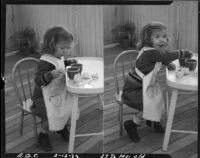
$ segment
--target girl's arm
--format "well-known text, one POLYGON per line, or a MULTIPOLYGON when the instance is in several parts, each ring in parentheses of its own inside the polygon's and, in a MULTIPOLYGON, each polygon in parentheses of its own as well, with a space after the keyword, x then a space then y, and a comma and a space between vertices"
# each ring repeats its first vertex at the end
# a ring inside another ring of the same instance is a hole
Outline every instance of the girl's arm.
POLYGON ((160 52, 157 50, 149 50, 149 52, 144 53, 145 56, 143 57, 147 58, 145 59, 153 63, 158 62, 162 62, 162 64, 167 65, 172 61, 173 61, 181 57, 181 55, 180 51, 177 50, 165 52, 160 52))
POLYGON ((185 57, 189 58, 191 54, 187 52, 176 51, 172 51, 164 53, 162 53, 157 50, 146 50, 139 58, 136 62, 136 67, 145 74, 148 74, 154 67, 156 62, 162 62, 163 65, 167 65, 171 62, 179 58, 185 57))
POLYGON ((35 82, 37 86, 45 86, 49 84, 53 79, 54 78, 51 72, 54 68, 55 69, 54 65, 53 65, 49 63, 44 61, 41 61, 38 63, 37 70, 35 77, 35 82))

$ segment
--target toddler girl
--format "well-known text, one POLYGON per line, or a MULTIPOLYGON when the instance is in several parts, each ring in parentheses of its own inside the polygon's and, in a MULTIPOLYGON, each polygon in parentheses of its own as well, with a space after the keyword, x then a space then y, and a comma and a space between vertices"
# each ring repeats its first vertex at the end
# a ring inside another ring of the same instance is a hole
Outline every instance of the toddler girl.
POLYGON ((34 105, 32 109, 33 109, 34 113, 42 119, 41 130, 38 137, 38 141, 40 145, 44 151, 49 151, 53 149, 50 143, 48 134, 49 128, 49 123, 51 123, 51 130, 57 131, 63 137, 66 142, 69 138, 69 132, 66 125, 70 114, 70 107, 65 102, 62 97, 67 96, 65 87, 66 87, 64 68, 64 61, 59 59, 62 57, 67 58, 70 54, 70 50, 72 46, 73 38, 72 34, 67 31, 64 27, 59 26, 55 26, 47 30, 44 36, 42 49, 41 52, 42 55, 39 62, 37 67, 37 71, 35 77, 35 84, 36 84, 33 95, 33 101, 34 105), (52 117, 50 116, 57 112, 58 109, 58 112, 62 111, 61 116, 56 116, 52 117), (61 107, 64 105, 69 107, 61 107), (63 64, 63 67, 59 66, 63 64), (59 119, 63 119, 60 122, 59 119))
POLYGON ((148 126, 154 126, 155 131, 160 133, 164 133, 164 129, 160 123, 162 113, 164 108, 164 104, 162 92, 161 88, 158 82, 156 82, 156 76, 162 64, 165 65, 171 66, 170 62, 175 60, 179 58, 191 58, 191 52, 173 51, 168 51, 168 42, 167 29, 165 25, 159 22, 152 22, 143 27, 141 34, 141 42, 138 48, 139 49, 139 53, 136 60, 136 65, 130 71, 126 78, 123 89, 122 99, 124 103, 133 108, 138 110, 139 112, 134 115, 132 120, 125 121, 124 126, 131 140, 135 142, 139 142, 140 138, 137 131, 137 127, 140 125, 143 118, 145 119, 148 126))

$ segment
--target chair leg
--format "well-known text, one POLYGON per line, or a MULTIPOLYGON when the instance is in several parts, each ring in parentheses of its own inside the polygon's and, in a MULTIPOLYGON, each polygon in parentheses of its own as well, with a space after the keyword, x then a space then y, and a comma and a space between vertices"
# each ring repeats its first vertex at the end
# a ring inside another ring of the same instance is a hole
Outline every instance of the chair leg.
POLYGON ((34 136, 36 140, 36 143, 38 139, 37 128, 36 118, 33 114, 32 116, 33 120, 33 124, 34 136))
POLYGON ((120 104, 119 107, 119 111, 120 125, 120 136, 123 136, 123 104, 120 104))
POLYGON ((99 109, 102 110, 103 110, 104 104, 102 97, 99 93, 97 96, 100 104, 99 109))
POLYGON ((24 111, 21 111, 21 115, 20 128, 20 133, 22 136, 23 132, 23 127, 24 115, 24 111))

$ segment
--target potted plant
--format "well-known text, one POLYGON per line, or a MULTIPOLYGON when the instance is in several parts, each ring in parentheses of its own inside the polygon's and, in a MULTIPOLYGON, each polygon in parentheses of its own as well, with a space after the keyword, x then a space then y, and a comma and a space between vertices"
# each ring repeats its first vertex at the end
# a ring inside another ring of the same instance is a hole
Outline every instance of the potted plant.
POLYGON ((124 24, 117 25, 113 30, 112 28, 112 33, 115 41, 119 42, 123 49, 124 47, 125 49, 130 47, 133 46, 135 47, 136 40, 135 35, 135 23, 133 22, 129 22, 129 21, 124 24))
POLYGON ((16 44, 17 49, 19 49, 19 51, 18 52, 23 55, 26 56, 31 55, 29 54, 37 53, 36 50, 37 46, 37 42, 35 37, 35 33, 34 29, 30 27, 26 27, 24 30, 16 32, 11 36, 11 40, 16 44))

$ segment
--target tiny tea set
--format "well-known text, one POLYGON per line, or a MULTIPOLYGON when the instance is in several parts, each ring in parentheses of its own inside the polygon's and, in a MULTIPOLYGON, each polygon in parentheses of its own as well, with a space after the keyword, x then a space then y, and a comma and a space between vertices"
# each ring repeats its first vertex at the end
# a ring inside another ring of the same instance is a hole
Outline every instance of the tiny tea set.
POLYGON ((77 61, 73 59, 71 60, 65 61, 65 65, 67 73, 69 80, 73 82, 74 83, 78 84, 78 86, 81 86, 81 82, 84 80, 88 82, 85 83, 89 84, 93 81, 98 79, 98 74, 96 73, 90 75, 88 72, 82 72, 83 68, 83 65, 82 64, 77 62, 77 61))
POLYGON ((176 77, 179 78, 184 77, 182 76, 192 74, 196 73, 194 71, 197 65, 197 61, 198 60, 194 59, 180 58, 179 61, 180 66, 181 67, 177 68, 176 73, 176 77))

